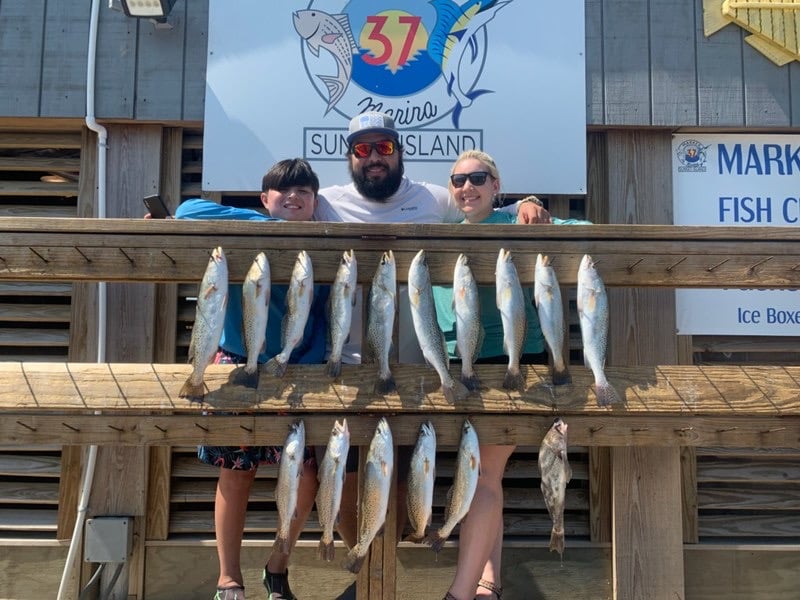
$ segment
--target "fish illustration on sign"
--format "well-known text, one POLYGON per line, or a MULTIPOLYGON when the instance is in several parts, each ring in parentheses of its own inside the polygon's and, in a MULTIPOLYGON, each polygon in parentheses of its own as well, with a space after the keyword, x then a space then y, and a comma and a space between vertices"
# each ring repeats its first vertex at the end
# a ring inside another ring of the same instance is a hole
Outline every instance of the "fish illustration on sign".
POLYGON ((316 74, 326 87, 328 92, 328 102, 325 114, 335 107, 344 94, 351 80, 353 58, 353 54, 358 54, 358 48, 352 33, 348 16, 344 14, 337 14, 333 15, 317 10, 301 10, 293 13, 294 28, 303 39, 314 56, 319 56, 320 47, 331 53, 337 63, 337 72, 335 76, 316 74))
POLYGON ((479 54, 479 41, 477 36, 496 15, 499 10, 511 3, 512 0, 470 0, 461 6, 450 0, 431 0, 430 4, 436 9, 437 21, 430 35, 427 49, 430 57, 441 65, 442 73, 447 86, 447 93, 457 100, 451 116, 453 124, 458 129, 462 109, 470 106, 476 97, 493 91, 486 89, 464 89, 460 75, 462 64, 465 59, 470 63, 474 63, 479 54))

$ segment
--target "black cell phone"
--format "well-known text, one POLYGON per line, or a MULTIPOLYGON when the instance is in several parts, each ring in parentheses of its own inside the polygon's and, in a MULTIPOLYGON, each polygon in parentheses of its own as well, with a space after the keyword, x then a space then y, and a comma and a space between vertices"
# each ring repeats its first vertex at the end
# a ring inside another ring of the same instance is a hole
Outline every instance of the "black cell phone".
POLYGON ((172 216, 159 194, 144 197, 143 202, 152 218, 163 219, 172 216))

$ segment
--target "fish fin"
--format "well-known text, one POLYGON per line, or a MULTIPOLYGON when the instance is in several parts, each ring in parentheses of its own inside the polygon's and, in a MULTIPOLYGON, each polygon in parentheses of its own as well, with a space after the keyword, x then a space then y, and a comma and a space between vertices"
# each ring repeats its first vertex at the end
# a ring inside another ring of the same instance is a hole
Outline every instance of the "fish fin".
POLYGON ((287 538, 279 534, 278 534, 272 547, 279 552, 285 555, 289 555, 289 542, 287 538))
POLYGON ((186 380, 179 392, 179 397, 188 399, 193 402, 203 402, 205 393, 204 384, 201 380, 201 384, 195 384, 191 382, 191 378, 186 380))
POLYGON ((426 537, 423 541, 429 545, 430 545, 434 552, 438 554, 441 550, 447 538, 440 535, 438 531, 432 533, 426 537))
POLYGON ((307 42, 307 46, 309 50, 315 57, 319 57, 319 46, 317 45, 313 45, 309 42, 307 42))
POLYGON ((562 369, 557 369, 553 366, 551 372, 552 380, 554 385, 563 385, 571 383, 571 376, 566 365, 564 365, 562 369))
POLYGON ((374 393, 382 395, 385 395, 396 391, 396 383, 392 374, 391 373, 385 378, 379 377, 378 381, 374 384, 374 393))
POLYGON ((551 533, 551 537, 549 547, 550 552, 557 551, 559 555, 563 555, 565 544, 564 533, 563 529, 558 530, 554 527, 551 533))
POLYGON ((263 367, 264 371, 265 371, 271 375, 278 377, 283 377, 286 371, 287 363, 281 360, 278 355, 269 360, 263 367))
POLYGON ((333 560, 335 555, 334 544, 333 542, 327 543, 322 540, 320 540, 318 548, 318 557, 322 560, 329 562, 333 560))
POLYGON ((622 400, 615 388, 609 383, 607 382, 603 384, 596 384, 595 388, 598 406, 609 406, 609 405, 622 402, 622 400))
POLYGON ((247 372, 246 367, 242 367, 231 374, 231 384, 238 385, 253 389, 257 389, 259 380, 259 370, 255 369, 252 373, 247 372))
POLYGON ((358 556, 358 548, 357 546, 351 549, 346 558, 343 562, 342 567, 355 574, 359 573, 367 556, 358 556))
POLYGON ((337 76, 317 75, 317 76, 325 85, 327 89, 329 98, 328 101, 328 107, 326 112, 333 108, 344 92, 345 86, 337 76))
POLYGON ((521 372, 514 373, 510 370, 508 370, 505 375, 502 387, 507 390, 524 391, 524 380, 521 372))
POLYGON ((453 380, 453 386, 443 386, 443 390, 445 398, 451 405, 458 401, 462 400, 468 396, 470 391, 465 384, 458 380, 453 380))
POLYGON ((352 54, 358 54, 359 51, 358 46, 353 35, 348 14, 334 14, 336 15, 331 15, 339 24, 342 28, 346 37, 347 37, 348 45, 352 54))
POLYGON ((480 387, 480 382, 476 374, 474 373, 471 375, 463 375, 462 373, 461 380, 462 383, 468 391, 477 391, 480 387))
POLYGON ((341 374, 341 366, 342 364, 341 359, 337 360, 329 359, 326 366, 326 371, 327 375, 333 378, 338 378, 341 374))

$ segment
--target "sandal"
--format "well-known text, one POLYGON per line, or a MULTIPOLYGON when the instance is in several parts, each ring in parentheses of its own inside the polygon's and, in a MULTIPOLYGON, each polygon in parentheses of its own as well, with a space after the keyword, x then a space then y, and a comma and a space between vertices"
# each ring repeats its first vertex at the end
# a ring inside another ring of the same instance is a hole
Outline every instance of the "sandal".
POLYGON ((298 600, 291 591, 288 580, 288 568, 283 574, 274 574, 269 572, 265 566, 262 579, 263 584, 267 591, 267 600, 298 600))
POLYGON ((217 588, 216 593, 212 600, 245 600, 244 591, 244 587, 236 585, 224 588, 217 588))
POLYGON ((480 579, 477 586, 484 588, 488 590, 495 595, 497 600, 502 600, 502 593, 503 589, 502 586, 497 585, 493 582, 484 579, 480 579))

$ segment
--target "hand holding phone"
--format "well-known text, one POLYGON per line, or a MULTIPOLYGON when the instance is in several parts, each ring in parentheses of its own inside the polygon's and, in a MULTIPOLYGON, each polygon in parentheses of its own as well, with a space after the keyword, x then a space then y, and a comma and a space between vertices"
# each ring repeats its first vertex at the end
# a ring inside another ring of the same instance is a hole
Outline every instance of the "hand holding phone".
POLYGON ((154 195, 146 196, 143 200, 144 204, 151 216, 151 218, 164 219, 172 216, 165 204, 159 195, 154 195))

